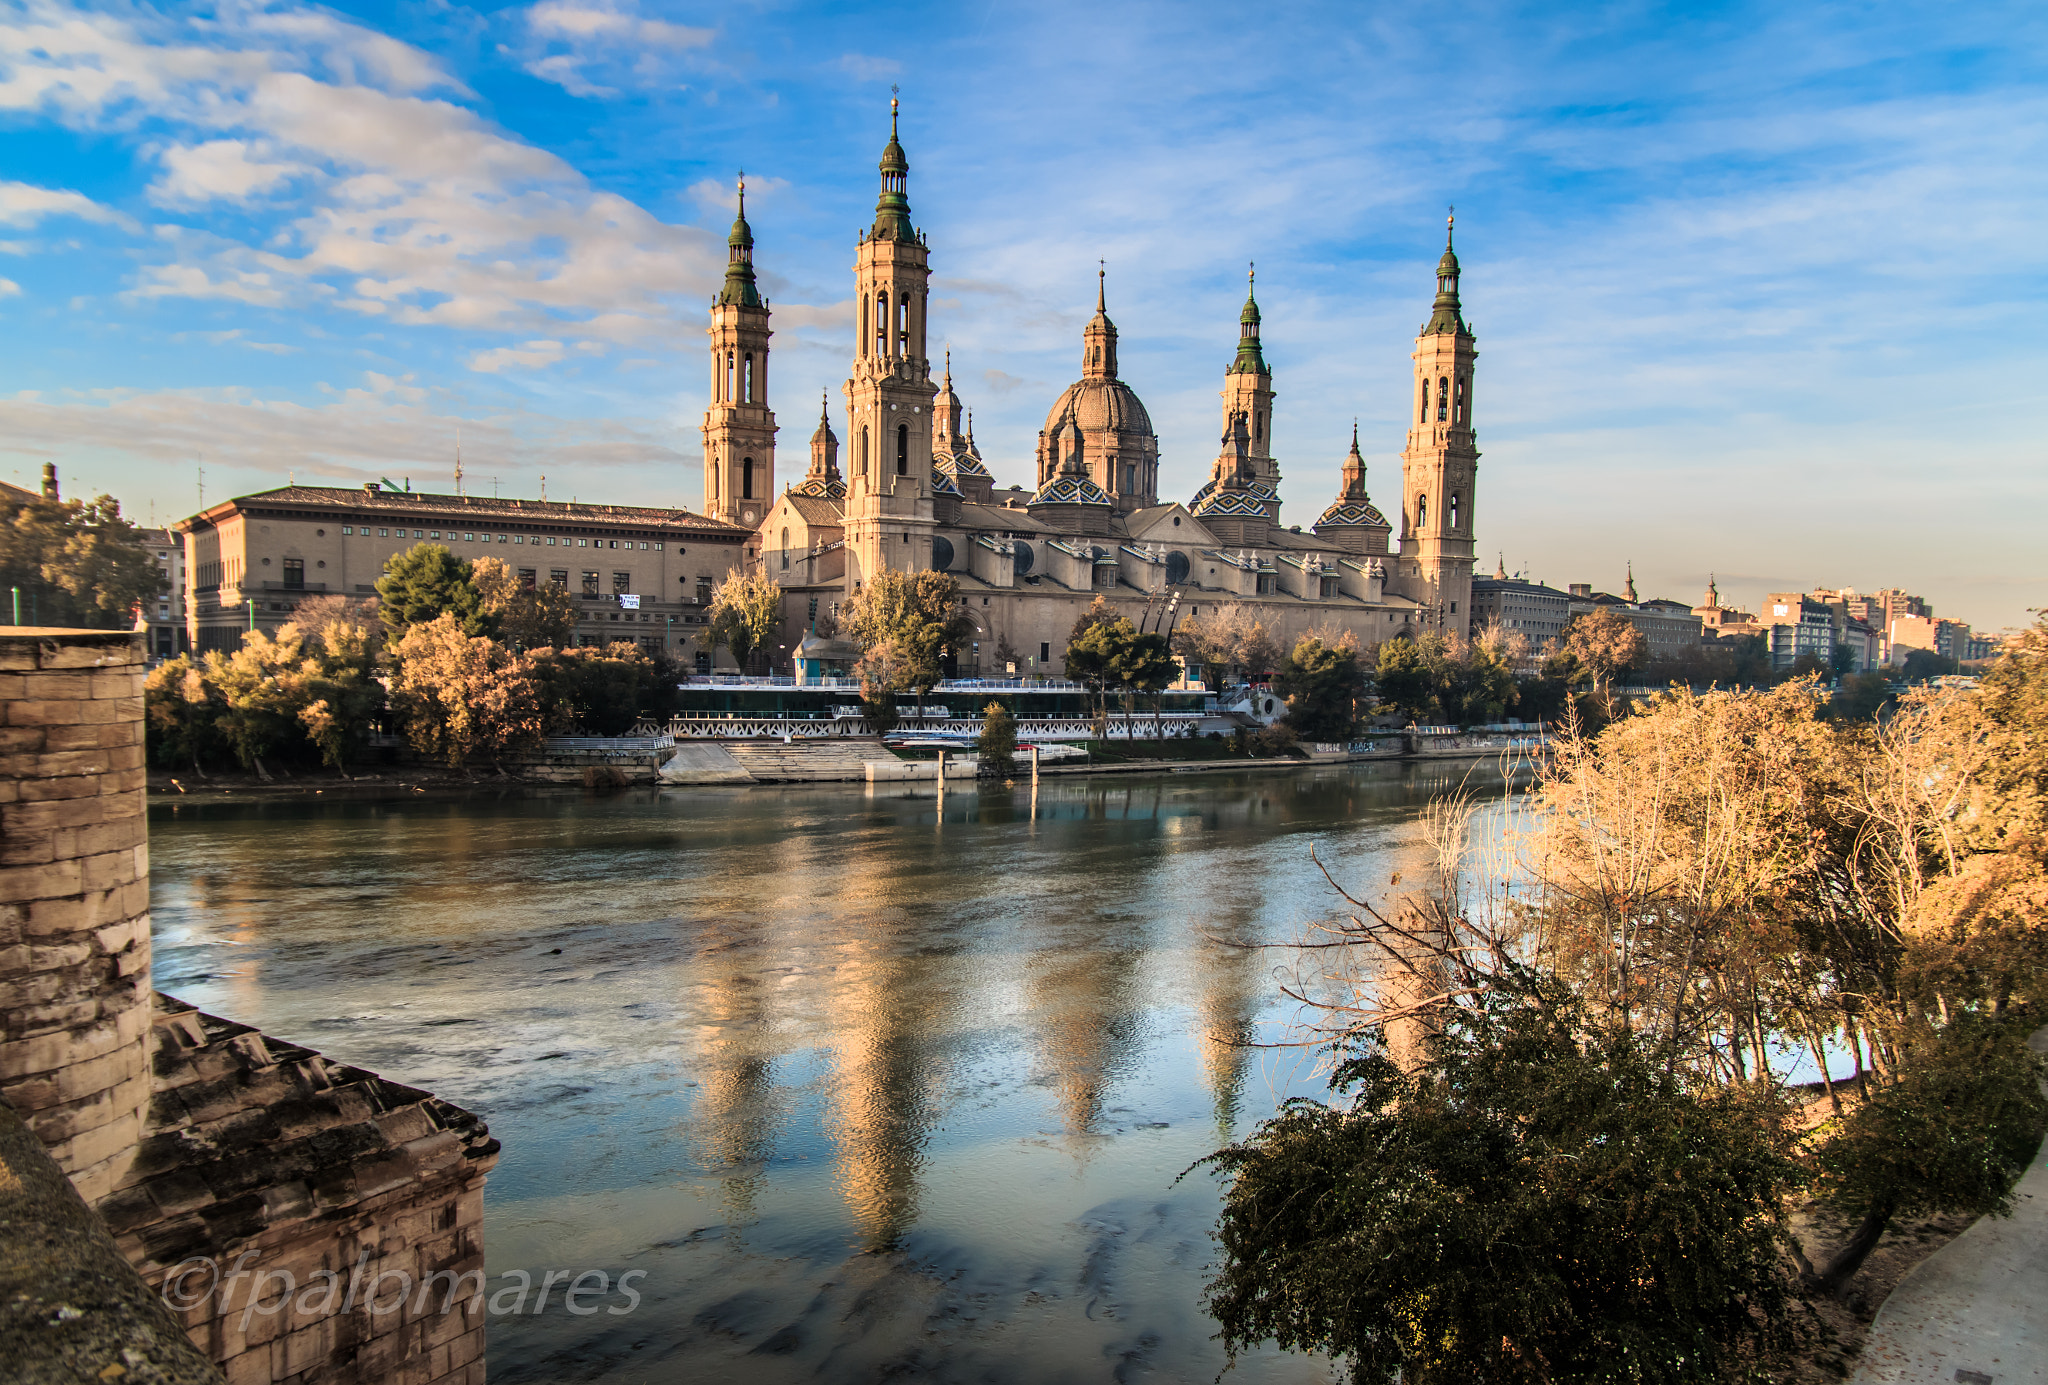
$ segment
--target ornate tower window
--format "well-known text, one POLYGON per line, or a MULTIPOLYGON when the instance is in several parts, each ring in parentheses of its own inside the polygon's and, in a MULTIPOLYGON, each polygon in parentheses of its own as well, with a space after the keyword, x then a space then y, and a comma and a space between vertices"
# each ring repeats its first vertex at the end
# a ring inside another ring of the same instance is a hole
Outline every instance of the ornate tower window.
POLYGON ((1467 412, 1467 377, 1460 376, 1457 383, 1453 421, 1461 425, 1468 423, 1467 412))
POLYGON ((1454 532, 1459 528, 1460 499, 1458 493, 1454 492, 1449 496, 1449 508, 1448 513, 1450 530, 1454 532))
POLYGON ((896 457, 896 473, 899 477, 908 475, 909 445, 908 447, 909 429, 907 424, 901 424, 898 429, 896 457))
POLYGON ((898 356, 909 356, 909 312, 910 294, 906 291, 900 295, 897 318, 898 356))
POLYGON ((887 355, 887 327, 889 315, 887 292, 878 293, 876 301, 875 340, 875 355, 880 356, 887 355))
POLYGON ((1447 378, 1440 377, 1438 381, 1437 406, 1437 412, 1436 417, 1438 422, 1446 422, 1449 404, 1449 383, 1447 378))
POLYGON ((743 459, 742 474, 742 499, 752 499, 754 495, 754 460, 750 457, 743 459))
POLYGON ((869 448, 869 430, 864 424, 859 431, 854 462, 855 474, 866 476, 869 448))
POLYGON ((1418 495, 1417 499, 1416 522, 1418 530, 1426 529, 1428 521, 1428 503, 1426 495, 1418 495))
POLYGON ((1430 396, 1430 387, 1426 378, 1421 384, 1421 399, 1418 417, 1418 423, 1427 423, 1430 396))

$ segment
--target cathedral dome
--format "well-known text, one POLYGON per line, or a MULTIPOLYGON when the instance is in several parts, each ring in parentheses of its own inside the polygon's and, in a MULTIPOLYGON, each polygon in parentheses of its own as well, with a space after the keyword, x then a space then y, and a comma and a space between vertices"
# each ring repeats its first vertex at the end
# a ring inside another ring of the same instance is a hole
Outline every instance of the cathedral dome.
POLYGON ((1055 434, 1070 420, 1084 432, 1112 431, 1152 437, 1154 432, 1148 412, 1131 388, 1118 379, 1090 376, 1075 383, 1062 394, 1049 411, 1043 430, 1049 435, 1055 434))

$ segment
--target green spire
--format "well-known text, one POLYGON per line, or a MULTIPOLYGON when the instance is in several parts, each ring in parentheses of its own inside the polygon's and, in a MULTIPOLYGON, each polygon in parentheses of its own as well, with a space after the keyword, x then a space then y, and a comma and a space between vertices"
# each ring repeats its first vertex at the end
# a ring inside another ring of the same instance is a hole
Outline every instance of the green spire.
POLYGON ((1255 263, 1248 272, 1248 297, 1240 316, 1240 339, 1236 356, 1227 373, 1251 373, 1261 375, 1270 373, 1262 352, 1260 337, 1261 316, 1255 297, 1255 263))
POLYGON ((1424 328, 1422 335, 1449 333, 1468 335, 1469 331, 1462 317, 1458 288, 1460 269, 1453 247, 1454 209, 1447 221, 1446 247, 1437 267, 1438 290, 1431 318, 1424 328))
POLYGON ((881 188, 874 225, 871 232, 871 238, 909 241, 916 239, 907 198, 908 162, 897 132, 899 101, 892 95, 891 108, 891 135, 880 162, 881 188))
POLYGON ((744 177, 742 173, 738 183, 738 213, 728 238, 728 265, 724 283, 716 301, 720 304, 735 304, 743 307, 758 308, 762 306, 755 279, 752 261, 753 237, 744 214, 744 177))

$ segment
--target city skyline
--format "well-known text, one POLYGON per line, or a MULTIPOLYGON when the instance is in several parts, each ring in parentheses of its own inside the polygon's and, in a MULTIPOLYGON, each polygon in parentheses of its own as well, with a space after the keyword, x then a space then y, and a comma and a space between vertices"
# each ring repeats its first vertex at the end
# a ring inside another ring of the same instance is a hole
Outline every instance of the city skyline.
POLYGON ((459 423, 469 487, 537 494, 701 507, 702 311, 720 276, 735 173, 745 166, 763 288, 775 304, 780 479, 800 476, 811 401, 842 374, 853 325, 845 240, 867 216, 890 86, 902 86, 916 218, 933 244, 934 321, 997 485, 1028 484, 1043 411, 1073 372, 1101 258, 1125 376, 1149 403, 1160 435, 1161 492, 1191 494, 1216 457, 1216 383, 1233 347, 1246 260, 1257 260, 1287 524, 1309 524, 1334 489, 1355 415, 1376 504, 1397 502, 1408 360, 1448 204, 1457 203, 1467 309, 1479 338, 1480 565, 1614 588, 1629 559, 1644 593, 1694 600, 1711 570, 1732 601, 1816 585, 1903 586, 1982 630, 2023 623, 2048 570, 2032 533, 2043 510, 2040 287, 2042 17, 2021 7, 1671 11, 1557 15, 1511 6, 1347 22, 1337 8, 1304 9, 1284 31, 1219 11, 1135 8, 1100 26, 1055 8, 1017 19, 905 6, 890 23, 810 8, 729 13, 550 0, 528 7, 385 13, 279 8, 236 12, 13 6, 0 36, 0 323, 2 478, 27 486, 54 459, 70 493, 113 490, 139 519, 191 513, 202 452, 208 502, 297 480, 342 485, 389 474, 448 489, 459 423))

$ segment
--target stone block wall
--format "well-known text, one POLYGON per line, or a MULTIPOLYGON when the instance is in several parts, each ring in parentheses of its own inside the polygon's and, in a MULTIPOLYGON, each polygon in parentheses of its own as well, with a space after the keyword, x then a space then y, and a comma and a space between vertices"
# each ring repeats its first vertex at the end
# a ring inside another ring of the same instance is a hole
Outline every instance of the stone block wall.
POLYGON ((145 1038, 150 1022, 149 934, 142 705, 142 637, 123 631, 85 631, 0 627, 0 999, 0 1095, 17 1110, 90 1203, 110 1192, 138 1144, 151 1084, 145 1038))
POLYGON ((230 1385, 370 1385, 483 1385, 485 1332, 481 1188, 500 1148, 479 1119, 427 1094, 159 996, 152 1036, 156 1085, 148 1133, 121 1186, 98 1206, 128 1260, 180 1315, 190 1338, 222 1369, 230 1385))
POLYGON ((238 1385, 482 1385, 484 1378, 482 1186, 499 1148, 478 1118, 433 1097, 154 993, 151 987, 141 637, 127 632, 0 628, 0 1094, 102 1219, 128 1263, 177 1310, 190 1341, 238 1385))

